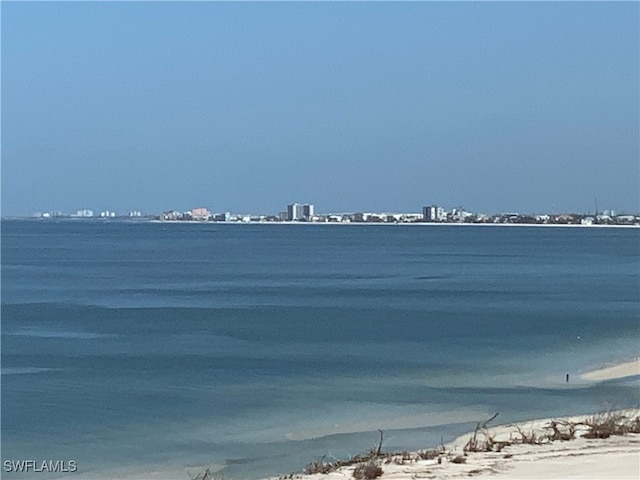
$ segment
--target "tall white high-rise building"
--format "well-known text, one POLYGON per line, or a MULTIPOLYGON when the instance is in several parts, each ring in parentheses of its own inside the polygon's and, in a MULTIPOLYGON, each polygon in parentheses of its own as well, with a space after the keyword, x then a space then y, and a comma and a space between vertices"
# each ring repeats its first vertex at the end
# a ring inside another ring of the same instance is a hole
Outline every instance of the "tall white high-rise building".
POLYGON ((310 220, 314 215, 314 204, 303 204, 294 203, 287 206, 287 213, 286 217, 288 221, 310 220))
POLYGON ((427 206, 423 207, 423 217, 424 221, 431 222, 437 222, 446 221, 447 217, 446 213, 444 209, 435 205, 427 206))
POLYGON ((311 220, 314 215, 314 205, 312 204, 305 204, 303 207, 303 215, 307 220, 311 220))

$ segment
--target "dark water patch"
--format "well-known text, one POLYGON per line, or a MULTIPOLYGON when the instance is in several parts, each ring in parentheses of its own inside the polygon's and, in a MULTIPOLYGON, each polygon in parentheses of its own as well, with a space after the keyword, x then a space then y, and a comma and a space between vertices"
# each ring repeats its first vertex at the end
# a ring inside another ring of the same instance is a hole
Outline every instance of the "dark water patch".
POLYGON ((423 276, 418 276, 414 277, 415 279, 420 280, 442 280, 454 278, 452 275, 421 275, 423 276))
MULTIPOLYGON (((510 344, 523 348, 537 337, 544 338, 556 335, 579 335, 587 339, 596 335, 602 339, 623 332, 636 335, 640 329, 633 302, 629 302, 629 311, 618 310, 616 314, 604 316, 599 311, 549 311, 544 304, 532 304, 521 310, 508 303, 489 309, 450 310, 437 306, 433 308, 389 308, 265 306, 238 308, 108 308, 89 306, 51 304, 3 305, 3 332, 11 333, 28 331, 87 332, 92 335, 115 336, 104 341, 135 338, 143 344, 163 341, 176 342, 176 335, 211 336, 210 340, 222 340, 228 338, 274 345, 343 342, 363 342, 420 341, 428 345, 474 337, 480 346, 484 342, 510 344)), ((18 337, 10 335, 3 338, 3 348, 9 348, 6 353, 11 353, 11 342, 19 341, 18 337)))

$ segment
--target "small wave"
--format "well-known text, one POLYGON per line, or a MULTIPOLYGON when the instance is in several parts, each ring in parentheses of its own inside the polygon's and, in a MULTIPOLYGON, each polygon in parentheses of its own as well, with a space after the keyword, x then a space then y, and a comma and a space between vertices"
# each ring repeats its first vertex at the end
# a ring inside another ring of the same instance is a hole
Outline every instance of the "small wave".
POLYGON ((15 375, 34 374, 46 372, 56 370, 51 368, 27 367, 4 367, 0 369, 0 373, 2 376, 9 375, 15 375))
POLYGON ((20 331, 3 333, 5 335, 29 337, 48 338, 78 339, 94 339, 107 337, 113 335, 105 334, 101 334, 89 332, 59 331, 37 330, 24 330, 20 331))

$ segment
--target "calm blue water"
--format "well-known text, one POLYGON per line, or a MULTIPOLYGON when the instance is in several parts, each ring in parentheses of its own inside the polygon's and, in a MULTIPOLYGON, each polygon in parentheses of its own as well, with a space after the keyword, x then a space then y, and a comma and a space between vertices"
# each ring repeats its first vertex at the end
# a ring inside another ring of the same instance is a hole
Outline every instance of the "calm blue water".
MULTIPOLYGON (((155 471, 178 472, 173 478, 188 478, 185 467, 194 474, 202 466, 224 469, 225 479, 242 479, 297 470, 322 455, 347 456, 367 450, 377 443, 379 427, 384 430, 387 450, 433 446, 461 434, 498 411, 503 422, 640 404, 639 379, 594 383, 580 382, 579 373, 637 355, 640 335, 640 229, 417 226, 218 225, 67 221, 2 221, 2 460, 76 460, 81 478, 111 478, 155 471)), ((3 473, 8 478, 31 478, 3 473)))

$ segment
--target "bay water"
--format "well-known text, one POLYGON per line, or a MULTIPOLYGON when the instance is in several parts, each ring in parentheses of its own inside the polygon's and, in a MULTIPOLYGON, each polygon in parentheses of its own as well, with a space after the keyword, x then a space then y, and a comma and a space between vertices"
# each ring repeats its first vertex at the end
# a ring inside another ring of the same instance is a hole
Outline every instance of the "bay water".
POLYGON ((640 334, 640 228, 387 225, 198 224, 84 220, 2 220, 2 363, 1 406, 2 460, 74 460, 77 473, 2 473, 8 478, 147 478, 156 471, 180 480, 209 467, 227 479, 251 479, 299 470, 324 456, 343 458, 374 448, 383 429, 387 451, 432 447, 470 430, 499 411, 496 423, 640 406, 640 378, 587 383, 578 377, 584 371, 637 357, 640 334))

